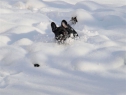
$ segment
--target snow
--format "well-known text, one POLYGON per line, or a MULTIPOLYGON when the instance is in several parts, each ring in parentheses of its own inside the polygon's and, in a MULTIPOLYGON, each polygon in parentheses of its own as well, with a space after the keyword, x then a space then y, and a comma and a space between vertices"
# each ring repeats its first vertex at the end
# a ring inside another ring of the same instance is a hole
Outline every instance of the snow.
POLYGON ((126 10, 126 1, 124 0, 84 0, 32 0, 1 0, 0 3, 0 95, 126 95, 126 10), (72 26, 78 33, 80 38, 76 40, 68 39, 64 45, 60 45, 54 42, 54 35, 51 30, 50 24, 53 20, 59 26, 63 19, 69 21, 72 16, 77 16, 78 22, 77 24, 72 26), (34 67, 34 64, 39 64, 41 67, 34 67))

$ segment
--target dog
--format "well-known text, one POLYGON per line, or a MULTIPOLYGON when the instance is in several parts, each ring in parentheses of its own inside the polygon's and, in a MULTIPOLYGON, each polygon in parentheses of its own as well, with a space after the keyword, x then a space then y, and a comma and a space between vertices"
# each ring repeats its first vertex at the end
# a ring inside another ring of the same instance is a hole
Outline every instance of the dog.
POLYGON ((56 42, 57 40, 58 42, 59 43, 64 43, 64 42, 66 39, 72 37, 70 38, 74 38, 78 37, 78 35, 76 31, 68 24, 66 20, 62 20, 61 25, 62 26, 57 27, 55 23, 53 21, 51 24, 52 31, 55 35, 56 42))

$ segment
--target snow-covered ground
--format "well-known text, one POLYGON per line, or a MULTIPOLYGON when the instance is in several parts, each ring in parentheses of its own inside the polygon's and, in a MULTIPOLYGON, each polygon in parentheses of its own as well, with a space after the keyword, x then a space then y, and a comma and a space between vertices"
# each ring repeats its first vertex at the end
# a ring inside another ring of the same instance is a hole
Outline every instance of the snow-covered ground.
POLYGON ((126 0, 91 0, 93 1, 85 0, 21 0, 0 0, 0 95, 126 95, 126 0), (68 40, 66 44, 62 45, 56 44, 54 40, 54 35, 51 30, 50 24, 53 20, 59 26, 63 18, 68 21, 69 21, 72 16, 77 16, 79 22, 72 27, 79 33, 80 39, 74 41, 68 40), (35 62, 36 63, 40 64, 40 67, 34 67, 35 62))

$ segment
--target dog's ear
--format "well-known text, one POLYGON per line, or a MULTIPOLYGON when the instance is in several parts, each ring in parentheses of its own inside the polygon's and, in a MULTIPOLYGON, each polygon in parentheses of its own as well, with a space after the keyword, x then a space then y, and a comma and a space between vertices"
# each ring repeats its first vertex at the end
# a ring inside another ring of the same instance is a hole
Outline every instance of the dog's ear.
POLYGON ((66 20, 62 20, 61 25, 62 26, 65 28, 69 27, 68 26, 67 21, 66 20))
POLYGON ((53 22, 52 21, 51 26, 53 33, 55 31, 57 27, 55 23, 53 22))

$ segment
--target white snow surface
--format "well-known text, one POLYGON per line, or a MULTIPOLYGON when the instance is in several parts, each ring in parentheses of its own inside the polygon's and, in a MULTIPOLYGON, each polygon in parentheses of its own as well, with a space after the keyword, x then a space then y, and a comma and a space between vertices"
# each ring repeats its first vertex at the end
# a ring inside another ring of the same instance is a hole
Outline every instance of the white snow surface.
POLYGON ((0 0, 0 95, 126 95, 126 0, 66 0, 0 0), (51 30, 50 24, 53 20, 59 27, 63 19, 69 21, 72 16, 77 16, 78 22, 77 24, 72 26, 78 33, 80 38, 78 40, 74 40, 68 39, 67 43, 60 45, 54 42, 54 35, 51 30), (41 66, 39 67, 34 67, 35 62, 41 66))

